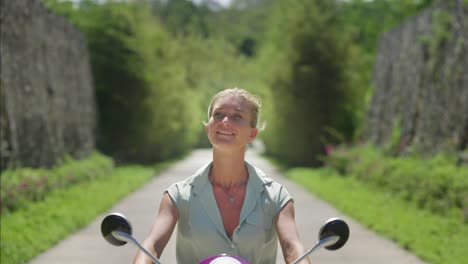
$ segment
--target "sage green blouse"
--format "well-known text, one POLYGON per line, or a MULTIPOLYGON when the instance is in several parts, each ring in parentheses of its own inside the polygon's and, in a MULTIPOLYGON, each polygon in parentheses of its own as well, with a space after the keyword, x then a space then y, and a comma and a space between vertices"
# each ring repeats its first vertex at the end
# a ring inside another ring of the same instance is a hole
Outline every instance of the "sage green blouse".
POLYGON ((207 257, 223 253, 241 256, 253 264, 271 264, 276 262, 277 244, 277 234, 273 222, 275 216, 292 198, 284 187, 271 179, 267 178, 262 171, 246 162, 249 175, 244 203, 241 211, 239 225, 234 231, 231 240, 226 234, 208 177, 211 166, 211 162, 204 166, 192 176, 169 187, 167 191, 180 213, 177 230, 176 253, 178 264, 191 264, 198 263, 207 257))

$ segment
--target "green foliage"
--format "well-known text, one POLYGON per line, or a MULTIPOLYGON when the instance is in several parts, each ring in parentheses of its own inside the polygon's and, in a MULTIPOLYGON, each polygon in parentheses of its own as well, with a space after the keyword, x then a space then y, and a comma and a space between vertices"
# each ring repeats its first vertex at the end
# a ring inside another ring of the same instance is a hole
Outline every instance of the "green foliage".
MULTIPOLYGON (((196 144, 204 146, 208 145, 202 124, 211 97, 219 90, 230 87, 242 87, 255 92, 262 86, 254 72, 255 65, 239 52, 241 44, 237 39, 254 39, 252 30, 245 30, 252 25, 244 24, 244 29, 239 29, 233 33, 223 27, 236 28, 228 18, 233 16, 229 13, 214 13, 201 6, 196 6, 187 0, 172 1, 165 6, 153 1, 153 9, 139 3, 113 3, 97 4, 91 1, 81 2, 79 6, 64 12, 65 7, 58 8, 59 2, 51 1, 56 3, 54 8, 66 16, 82 30, 87 37, 95 83, 98 112, 98 150, 113 156, 119 162, 124 161, 151 162, 170 158, 184 153, 196 144)), ((240 13, 236 13, 238 19, 242 21, 240 13)))
POLYGON ((287 171, 287 175, 296 182, 321 198, 331 203, 346 214, 356 220, 379 233, 388 237, 400 244, 404 248, 408 249, 429 263, 440 264, 459 264, 460 260, 468 258, 468 251, 466 251, 466 238, 468 234, 468 226, 460 221, 457 217, 434 214, 427 210, 423 210, 416 205, 398 197, 393 193, 365 183, 354 177, 343 177, 330 168, 319 169, 301 168, 295 168, 287 171))
POLYGON ((236 47, 238 52, 243 55, 253 58, 257 56, 265 36, 268 26, 268 18, 271 12, 273 6, 270 2, 258 5, 250 6, 246 8, 232 8, 219 12, 214 13, 211 19, 211 28, 210 30, 211 34, 217 37, 221 37, 236 47))
POLYGON ((340 5, 340 11, 341 15, 348 25, 352 26, 354 33, 354 42, 358 43, 367 54, 374 54, 376 50, 379 36, 384 32, 399 24, 404 20, 425 8, 435 1, 433 0, 416 1, 412 0, 376 0, 372 1, 358 0, 353 0, 349 1, 341 1, 340 5))
POLYGON ((0 244, 2 264, 24 263, 29 260, 88 223, 109 208, 117 201, 146 182, 158 172, 166 168, 169 163, 163 163, 154 168, 139 166, 129 166, 116 168, 110 177, 100 178, 75 185, 67 189, 57 189, 48 195, 45 200, 36 203, 32 203, 28 206, 10 214, 2 215, 0 219, 2 230, 0 235, 2 243, 0 244))
POLYGON ((188 0, 171 0, 164 3, 159 3, 155 2, 153 5, 153 12, 156 16, 160 17, 166 29, 172 34, 176 36, 199 35, 207 38, 210 34, 210 29, 211 25, 209 19, 212 13, 210 9, 204 5, 198 6, 193 2, 188 0))
POLYGON ((331 1, 277 1, 270 23, 269 42, 262 53, 263 64, 267 65, 266 77, 272 90, 274 109, 269 113, 270 129, 265 139, 269 152, 291 164, 318 165, 317 155, 323 153, 323 143, 336 142, 336 135, 330 135, 327 131, 334 131, 342 138, 348 140, 352 138, 357 127, 365 90, 364 79, 359 71, 365 65, 359 56, 359 50, 354 48, 351 41, 349 28, 342 22, 336 4, 331 1))
POLYGON ((32 202, 36 202, 44 200, 52 191, 69 188, 74 185, 84 182, 108 177, 112 174, 113 168, 113 161, 107 157, 99 153, 95 152, 85 159, 81 160, 74 160, 68 157, 53 168, 48 170, 44 169, 22 168, 14 170, 4 170, 0 176, 1 183, 0 188, 0 212, 3 214, 14 211, 25 207, 32 202))
POLYGON ((67 18, 73 17, 75 14, 75 9, 73 1, 57 0, 41 0, 42 4, 43 4, 48 8, 54 11, 54 12, 67 18))
POLYGON ((151 155, 145 146, 149 146, 146 129, 147 124, 154 122, 163 122, 164 119, 156 119, 152 114, 152 109, 145 101, 156 96, 167 96, 159 93, 151 72, 151 66, 157 65, 157 52, 160 45, 160 40, 164 38, 164 34, 158 25, 152 23, 150 15, 138 6, 122 3, 116 3, 92 7, 89 11, 93 13, 95 23, 86 25, 84 29, 87 35, 91 56, 91 62, 95 81, 97 101, 99 113, 99 128, 98 147, 106 153, 111 154, 119 160, 131 161, 141 159, 146 160, 159 160, 158 150, 153 150, 155 157, 151 155), (153 26, 152 30, 148 29, 153 26))
POLYGON ((387 156, 380 151, 371 146, 366 145, 361 147, 343 148, 331 153, 325 160, 328 166, 335 169, 345 176, 350 175, 361 181, 382 189, 413 203, 419 207, 444 216, 451 215, 463 222, 468 223, 468 168, 464 166, 457 166, 454 158, 441 155, 428 159, 409 156, 396 158, 387 156))
POLYGON ((188 151, 194 144, 201 128, 198 124, 200 113, 197 91, 185 80, 186 67, 179 62, 178 51, 174 51, 173 40, 159 21, 151 12, 149 6, 140 2, 107 2, 100 4, 90 1, 84 1, 67 17, 85 33, 88 43, 95 86, 98 111, 98 128, 97 145, 99 150, 114 157, 118 162, 139 162, 150 163, 175 157, 188 151))
POLYGON ((431 1, 393 0, 358 1, 285 1, 237 1, 232 9, 215 11, 187 0, 111 2, 98 4, 94 1, 82 1, 75 7, 68 2, 45 0, 53 9, 70 19, 85 33, 90 51, 99 114, 98 149, 120 161, 151 162, 177 156, 196 145, 208 146, 201 123, 211 96, 223 88, 238 86, 259 94, 263 100, 268 129, 260 135, 265 141, 269 152, 292 164, 320 165, 316 155, 324 153, 324 144, 352 141, 358 132, 371 91, 369 87, 370 71, 378 35, 428 5, 431 1))
POLYGON ((401 116, 398 116, 394 119, 393 124, 393 130, 392 128, 391 138, 387 145, 382 147, 384 151, 392 155, 396 155, 403 154, 401 153, 406 146, 405 144, 406 144, 405 140, 401 137, 401 129, 402 131, 401 124, 401 116))

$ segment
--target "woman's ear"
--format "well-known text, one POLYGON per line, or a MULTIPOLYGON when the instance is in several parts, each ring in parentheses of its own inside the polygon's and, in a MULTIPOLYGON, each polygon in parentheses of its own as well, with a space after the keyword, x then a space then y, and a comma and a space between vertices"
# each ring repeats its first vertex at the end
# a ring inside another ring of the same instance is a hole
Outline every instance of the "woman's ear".
POLYGON ((252 128, 249 136, 249 143, 255 139, 258 133, 258 129, 256 128, 252 128))

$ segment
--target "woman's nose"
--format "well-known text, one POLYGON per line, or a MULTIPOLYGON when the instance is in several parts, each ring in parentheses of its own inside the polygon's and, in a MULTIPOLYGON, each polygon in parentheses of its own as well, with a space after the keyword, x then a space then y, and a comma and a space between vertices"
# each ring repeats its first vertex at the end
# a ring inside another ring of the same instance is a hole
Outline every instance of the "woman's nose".
POLYGON ((225 124, 229 124, 230 126, 231 122, 232 121, 230 121, 228 116, 225 116, 221 121, 221 123, 225 124))

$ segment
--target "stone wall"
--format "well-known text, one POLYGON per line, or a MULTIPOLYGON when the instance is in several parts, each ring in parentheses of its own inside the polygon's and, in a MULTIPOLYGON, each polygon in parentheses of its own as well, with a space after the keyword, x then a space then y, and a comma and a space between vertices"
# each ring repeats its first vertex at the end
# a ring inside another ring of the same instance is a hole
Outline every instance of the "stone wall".
POLYGON ((458 151, 466 148, 468 139, 468 6, 465 0, 446 0, 437 2, 432 6, 381 36, 375 64, 373 77, 374 93, 368 113, 366 127, 366 137, 379 145, 393 144, 397 146, 396 151, 401 154, 410 151, 432 154, 443 151, 458 151))
POLYGON ((84 37, 81 32, 64 19, 47 9, 37 0, 0 0, 1 38, 0 54, 1 58, 1 80, 0 84, 1 100, 1 169, 12 166, 48 167, 67 154, 78 159, 87 155, 95 148, 95 131, 96 121, 94 93, 88 53, 84 37))

